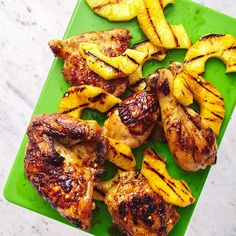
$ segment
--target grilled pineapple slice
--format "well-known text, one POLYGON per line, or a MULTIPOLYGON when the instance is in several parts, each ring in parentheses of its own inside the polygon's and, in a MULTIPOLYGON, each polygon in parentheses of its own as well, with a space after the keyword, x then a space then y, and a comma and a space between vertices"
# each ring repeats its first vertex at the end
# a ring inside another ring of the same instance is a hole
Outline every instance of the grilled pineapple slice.
POLYGON ((178 102, 185 106, 188 106, 193 103, 193 95, 188 85, 188 82, 191 76, 185 73, 180 73, 175 77, 174 84, 174 96, 177 98, 178 102))
POLYGON ((137 10, 137 15, 140 26, 145 34, 154 45, 162 47, 169 49, 174 48, 188 48, 191 46, 191 42, 183 26, 181 25, 171 26, 166 20, 163 11, 163 9, 167 3, 171 3, 174 1, 164 1, 164 6, 161 2, 161 0, 139 0, 140 2, 139 6, 137 10))
POLYGON ((193 45, 188 50, 184 60, 184 70, 186 71, 195 77, 203 73, 205 69, 205 63, 209 58, 214 57, 221 59, 225 63, 226 67, 226 72, 236 72, 236 38, 230 35, 209 34, 205 36, 200 39, 193 45))
POLYGON ((90 108, 95 109, 101 112, 106 112, 116 105, 122 102, 121 101, 121 100, 113 95, 100 88, 89 85, 82 85, 80 86, 76 86, 69 88, 69 89, 64 95, 60 102, 59 107, 59 113, 67 114, 74 117, 79 118, 81 117, 82 111, 86 108, 90 108))
POLYGON ((118 170, 114 177, 106 181, 99 180, 95 182, 94 192, 93 193, 93 197, 95 200, 104 201, 105 196, 109 189, 116 185, 119 181, 120 179, 120 175, 122 172, 119 168, 118 170))
POLYGON ((136 6, 138 2, 137 0, 86 0, 87 3, 92 10, 97 14, 111 21, 128 21, 136 17, 136 6))
POLYGON ((166 52, 167 50, 161 47, 154 46, 150 41, 146 40, 145 41, 138 43, 137 44, 133 46, 133 50, 135 50, 139 52, 145 53, 145 58, 139 66, 137 70, 133 73, 128 76, 130 88, 135 92, 143 90, 146 88, 146 84, 144 80, 144 77, 142 71, 143 65, 149 60, 153 59, 159 61, 163 60, 166 56, 166 52))
POLYGON ((105 79, 108 80, 116 78, 126 77, 128 75, 134 72, 138 69, 139 64, 143 63, 145 59, 145 53, 130 49, 127 49, 122 55, 115 57, 111 57, 107 56, 100 51, 99 46, 98 44, 90 43, 81 43, 80 46, 80 53, 83 58, 86 59, 89 69, 90 69, 105 79))
POLYGON ((190 189, 187 184, 184 180, 177 180, 172 178, 168 173, 166 167, 165 159, 159 156, 152 150, 149 148, 145 150, 141 172, 147 179, 150 185, 155 192, 161 196, 162 196, 165 201, 176 206, 185 207, 191 204, 195 201, 194 197, 192 194, 190 189))
POLYGON ((110 146, 109 149, 106 159, 114 164, 119 168, 123 169, 124 170, 135 170, 136 168, 136 161, 134 156, 130 147, 124 143, 118 142, 117 140, 110 138, 108 138, 108 142, 110 146))
POLYGON ((225 114, 224 101, 222 96, 218 90, 209 82, 204 79, 203 77, 199 76, 196 78, 192 76, 185 72, 181 72, 183 73, 178 74, 174 81, 174 94, 180 104, 186 106, 190 105, 195 100, 199 104, 200 110, 200 114, 202 118, 209 127, 212 128, 216 136, 220 135, 219 134, 220 128, 224 118, 225 114))

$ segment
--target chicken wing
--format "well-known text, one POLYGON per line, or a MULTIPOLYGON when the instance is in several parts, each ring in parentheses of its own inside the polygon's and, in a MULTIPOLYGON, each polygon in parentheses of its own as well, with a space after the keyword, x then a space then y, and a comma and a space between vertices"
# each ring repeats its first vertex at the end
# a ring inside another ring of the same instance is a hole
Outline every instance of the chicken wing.
POLYGON ((29 140, 25 157, 25 170, 29 179, 39 194, 45 199, 50 202, 55 209, 64 217, 79 228, 86 229, 90 228, 90 221, 92 214, 92 210, 94 206, 92 201, 93 193, 94 181, 96 177, 101 171, 103 167, 104 158, 107 151, 107 145, 101 134, 101 130, 96 121, 84 121, 72 118, 65 115, 56 114, 54 115, 40 115, 34 117, 27 131, 29 140))
POLYGON ((105 135, 114 139, 122 143, 125 143, 132 148, 135 148, 144 143, 149 136, 154 126, 158 116, 159 112, 156 100, 154 95, 148 92, 144 91, 140 91, 125 99, 123 101, 116 109, 112 111, 109 117, 106 121, 104 125, 104 131, 105 135))
POLYGON ((82 34, 79 36, 74 37, 64 40, 53 40, 49 42, 49 45, 56 57, 62 58, 65 62, 62 72, 65 78, 70 84, 75 86, 80 85, 91 85, 99 87, 104 89, 108 92, 118 97, 122 95, 126 88, 128 82, 127 78, 112 79, 112 81, 108 81, 99 76, 88 68, 85 59, 80 55, 79 50, 80 43, 85 42, 98 43, 100 48, 102 52, 108 56, 118 56, 122 54, 128 47, 131 36, 127 29, 116 28, 111 30, 96 32, 91 32, 82 34))
POLYGON ((120 182, 109 190, 105 198, 105 202, 112 217, 114 223, 124 231, 127 235, 138 236, 148 235, 149 236, 166 236, 177 222, 179 217, 174 206, 166 202, 157 194, 153 191, 147 181, 142 175, 136 176, 136 174, 133 170, 128 172, 123 172, 120 176, 120 182))
POLYGON ((170 149, 176 161, 180 167, 188 171, 197 171, 215 163, 217 148, 216 139, 212 129, 208 127, 199 114, 193 110, 178 103, 173 93, 174 72, 166 69, 159 69, 147 78, 148 83, 156 92, 161 111, 163 125, 166 138, 170 149))

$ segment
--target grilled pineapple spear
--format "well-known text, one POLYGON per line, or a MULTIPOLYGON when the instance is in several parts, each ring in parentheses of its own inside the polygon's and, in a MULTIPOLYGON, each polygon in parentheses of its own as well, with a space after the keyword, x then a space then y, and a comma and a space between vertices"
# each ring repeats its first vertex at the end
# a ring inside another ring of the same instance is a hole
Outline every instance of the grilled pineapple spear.
POLYGON ((185 72, 181 72, 183 73, 178 74, 174 82, 174 94, 177 99, 179 103, 183 104, 185 106, 192 104, 194 99, 199 105, 200 109, 200 114, 205 123, 211 128, 212 128, 216 136, 219 136, 220 128, 222 124, 225 114, 224 101, 222 96, 218 90, 209 82, 205 80, 202 76, 194 77, 185 72))
POLYGON ((189 49, 186 54, 184 61, 184 70, 190 74, 195 77, 202 74, 205 69, 205 63, 209 58, 214 57, 221 59, 225 63, 226 67, 226 72, 236 72, 236 38, 230 35, 210 34, 201 38, 193 45, 189 49))
POLYGON ((137 15, 140 26, 145 34, 154 45, 170 49, 173 48, 188 48, 191 46, 191 42, 188 36, 186 31, 182 25, 170 25, 166 20, 163 11, 164 7, 169 3, 173 3, 173 1, 164 1, 163 5, 161 0, 139 0, 140 3, 137 9, 137 15))
POLYGON ((149 60, 153 59, 159 61, 163 60, 166 56, 166 51, 168 51, 164 48, 155 46, 148 40, 144 40, 146 41, 143 41, 134 45, 132 49, 146 54, 145 59, 139 65, 138 69, 133 73, 128 76, 129 81, 129 85, 132 90, 136 92, 139 91, 143 90, 146 88, 146 84, 144 80, 144 77, 142 71, 143 65, 149 60))
POLYGON ((107 138, 108 140, 109 145, 110 145, 108 149, 108 155, 107 153, 106 159, 114 164, 119 168, 123 169, 124 170, 135 170, 136 168, 136 161, 134 156, 130 147, 124 143, 122 143, 116 140, 111 138, 107 138))
POLYGON ((86 0, 87 3, 92 10, 97 14, 111 21, 128 21, 132 19, 137 16, 136 9, 136 5, 138 4, 138 0, 86 0))
POLYGON ((122 102, 121 101, 121 100, 113 95, 100 88, 89 85, 83 85, 79 86, 74 86, 70 88, 69 89, 64 95, 60 102, 59 107, 59 113, 67 114, 74 117, 79 118, 80 118, 84 109, 87 108, 95 109, 101 112, 106 112, 116 105, 122 102))
POLYGON ((205 69, 205 64, 207 60, 211 57, 216 57, 222 60, 226 65, 226 72, 236 72, 236 39, 230 35, 225 35, 212 34, 204 36, 200 39, 188 50, 184 60, 184 72, 178 75, 175 80, 174 85, 174 94, 178 101, 179 102, 184 105, 187 106, 195 100, 199 104, 200 108, 200 113, 203 119, 204 119, 208 126, 212 128, 216 136, 220 135, 219 134, 220 130, 225 114, 224 101, 222 96, 218 90, 210 83, 205 80, 201 75, 205 69))
POLYGON ((122 55, 115 57, 111 57, 107 56, 100 51, 99 46, 98 44, 90 43, 81 43, 80 46, 80 53, 83 58, 86 59, 89 69, 90 69, 105 79, 108 80, 116 78, 126 77, 128 75, 134 72, 138 69, 139 64, 143 63, 144 59, 145 61, 146 54, 142 52, 136 51, 138 50, 127 49, 122 55))
POLYGON ((166 168, 166 163, 165 159, 159 156, 151 149, 147 148, 144 153, 143 162, 141 172, 146 178, 154 191, 161 196, 162 196, 165 201, 171 204, 181 207, 185 207, 193 203, 195 199, 191 192, 191 191, 187 184, 184 180, 177 180, 171 177, 168 172, 166 168))

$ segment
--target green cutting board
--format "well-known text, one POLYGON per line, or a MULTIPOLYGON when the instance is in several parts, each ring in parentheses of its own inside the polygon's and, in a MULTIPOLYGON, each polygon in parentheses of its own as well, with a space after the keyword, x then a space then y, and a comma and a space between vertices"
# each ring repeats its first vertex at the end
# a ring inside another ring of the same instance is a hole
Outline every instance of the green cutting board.
MULTIPOLYGON (((231 18, 192 2, 188 0, 177 0, 176 4, 169 6, 165 9, 165 14, 169 22, 173 24, 183 24, 193 43, 202 36, 209 33, 231 34, 236 36, 236 19, 231 18)), ((51 206, 38 195, 26 177, 23 166, 24 155, 27 141, 27 137, 25 136, 18 153, 13 167, 5 187, 4 194, 7 200, 11 202, 59 221, 68 224, 51 206)), ((170 234, 173 236, 182 236, 185 232, 207 177, 210 168, 194 173, 189 173, 182 170, 175 163, 166 144, 162 144, 157 142, 150 142, 134 151, 138 161, 138 168, 140 168, 142 155, 145 147, 150 146, 160 154, 167 158, 167 164, 168 170, 173 177, 184 179, 188 183, 196 199, 196 203, 186 208, 177 209, 180 214, 180 219, 178 223, 170 234)), ((129 22, 121 23, 112 23, 94 14, 89 8, 83 0, 78 2, 66 32, 64 38, 68 38, 85 32, 92 31, 106 30, 116 27, 128 28, 132 35, 131 45, 132 45, 146 38, 140 29, 136 19, 129 22)), ((223 95, 225 101, 226 115, 217 142, 220 144, 234 107, 236 102, 236 73, 225 74, 225 66, 221 61, 214 59, 210 59, 207 63, 204 77, 215 85, 223 95)), ((56 112, 60 99, 69 86, 65 81, 61 73, 61 69, 63 65, 63 61, 59 59, 55 59, 33 114, 52 113, 56 112)), ((115 235, 123 235, 112 224, 112 220, 104 204, 96 201, 97 207, 93 215, 91 234, 102 236, 115 235)), ((168 65, 170 61, 178 61, 182 63, 186 50, 169 50, 166 58, 161 62, 149 61, 144 67, 144 74, 146 75, 154 71, 154 69, 168 65)), ((96 119, 102 125, 106 116, 94 111, 87 110, 82 118, 89 119, 96 119)), ((115 168, 107 168, 110 170, 106 172, 106 177, 111 176, 115 168)))

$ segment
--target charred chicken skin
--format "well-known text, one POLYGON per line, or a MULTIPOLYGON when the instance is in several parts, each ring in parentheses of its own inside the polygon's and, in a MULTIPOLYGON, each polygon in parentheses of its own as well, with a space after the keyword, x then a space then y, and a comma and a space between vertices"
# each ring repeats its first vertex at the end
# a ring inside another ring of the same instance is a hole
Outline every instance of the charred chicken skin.
POLYGON ((199 114, 193 110, 178 103, 174 95, 173 94, 174 72, 166 69, 159 69, 147 78, 148 83, 156 93, 159 102, 164 130, 169 147, 178 165, 185 170, 190 171, 197 171, 206 168, 206 166, 215 164, 217 148, 216 139, 212 129, 208 127, 199 114))
POLYGON ((123 172, 120 176, 120 182, 115 186, 110 189, 106 195, 105 202, 112 217, 114 223, 124 231, 127 235, 138 236, 148 235, 149 236, 166 236, 177 222, 179 217, 174 206, 166 202, 157 194, 153 191, 147 181, 142 175, 136 176, 136 174, 133 170, 128 172, 123 172))
POLYGON ((41 115, 33 117, 32 121, 27 131, 27 134, 29 139, 25 157, 25 170, 29 179, 39 194, 45 199, 50 202, 57 211, 70 222, 85 230, 90 228, 90 221, 92 214, 92 210, 94 206, 92 201, 94 182, 97 176, 101 171, 103 166, 104 158, 107 149, 106 142, 102 137, 101 130, 96 121, 84 121, 76 119, 60 114, 53 115, 41 115))
POLYGON ((93 32, 85 33, 79 36, 74 37, 64 40, 53 40, 48 43, 55 56, 63 59, 65 62, 62 72, 65 78, 70 84, 74 86, 83 85, 91 85, 99 87, 104 89, 108 92, 118 97, 122 95, 126 88, 128 82, 127 78, 122 78, 114 79, 110 81, 104 79, 89 69, 85 59, 80 55, 79 49, 80 43, 84 42, 91 43, 98 43, 101 51, 106 55, 112 57, 118 56, 125 52, 128 47, 131 36, 127 29, 116 28, 111 30, 97 32, 93 32))
POLYGON ((144 91, 140 91, 125 99, 122 102, 115 110, 113 110, 104 125, 104 131, 105 135, 114 139, 120 142, 125 143, 132 148, 135 148, 139 146, 144 143, 149 136, 154 126, 158 116, 159 112, 156 100, 154 95, 148 92, 144 91))

